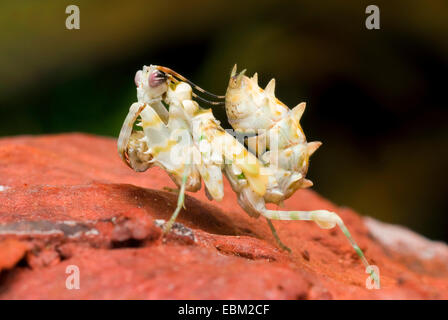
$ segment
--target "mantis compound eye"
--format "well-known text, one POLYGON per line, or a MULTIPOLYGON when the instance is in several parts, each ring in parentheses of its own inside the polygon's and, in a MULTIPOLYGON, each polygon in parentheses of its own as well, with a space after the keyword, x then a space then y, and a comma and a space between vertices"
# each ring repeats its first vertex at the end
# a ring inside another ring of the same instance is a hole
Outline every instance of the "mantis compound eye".
POLYGON ((165 73, 162 72, 158 70, 156 70, 150 74, 148 81, 150 87, 154 88, 157 87, 166 81, 167 78, 165 73))

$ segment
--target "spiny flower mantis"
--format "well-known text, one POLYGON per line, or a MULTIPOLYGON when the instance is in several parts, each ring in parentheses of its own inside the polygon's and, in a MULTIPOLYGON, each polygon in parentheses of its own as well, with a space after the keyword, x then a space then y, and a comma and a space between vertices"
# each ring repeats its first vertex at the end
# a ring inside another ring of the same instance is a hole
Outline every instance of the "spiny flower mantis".
POLYGON ((164 228, 164 233, 169 232, 184 203, 185 191, 199 191, 203 179, 208 198, 219 201, 224 197, 223 174, 227 177, 241 207, 252 217, 264 216, 278 245, 284 250, 291 251, 279 238, 271 220, 301 220, 314 221, 319 227, 327 229, 338 225, 366 267, 370 266, 362 251, 353 239, 340 217, 335 213, 325 210, 303 211, 282 211, 266 209, 266 203, 279 204, 299 189, 312 186, 312 182, 305 178, 309 163, 309 158, 321 144, 320 142, 307 142, 299 121, 305 109, 305 102, 290 109, 276 98, 274 92, 275 83, 272 79, 264 91, 258 86, 257 73, 251 79, 244 75, 245 71, 238 73, 233 69, 225 97, 209 93, 169 68, 152 65, 136 72, 135 80, 138 102, 132 104, 122 127, 118 141, 118 152, 126 164, 136 171, 144 171, 153 165, 164 169, 179 188, 177 207, 164 228), (196 100, 212 105, 225 105, 230 124, 236 131, 251 135, 246 141, 248 149, 228 132, 222 128, 210 109, 202 109, 196 100), (218 100, 210 101, 198 95, 192 89, 218 100), (141 121, 137 123, 141 130, 133 130, 139 117, 141 121))

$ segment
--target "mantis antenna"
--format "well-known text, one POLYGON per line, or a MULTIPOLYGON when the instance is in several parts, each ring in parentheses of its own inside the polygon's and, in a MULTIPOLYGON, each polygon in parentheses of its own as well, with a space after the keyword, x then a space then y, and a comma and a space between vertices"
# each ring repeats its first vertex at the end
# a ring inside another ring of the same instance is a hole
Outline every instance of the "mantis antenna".
MULTIPOLYGON (((220 100, 225 99, 225 96, 216 95, 205 90, 186 78, 173 70, 169 68, 160 66, 157 66, 157 69, 169 75, 171 80, 178 82, 178 78, 179 79, 188 83, 195 89, 204 94, 208 95, 212 97, 220 100)), ((214 102, 216 101, 211 101, 201 97, 194 93, 193 92, 193 96, 198 99, 205 103, 213 105, 224 105, 225 103, 224 101, 214 102)))

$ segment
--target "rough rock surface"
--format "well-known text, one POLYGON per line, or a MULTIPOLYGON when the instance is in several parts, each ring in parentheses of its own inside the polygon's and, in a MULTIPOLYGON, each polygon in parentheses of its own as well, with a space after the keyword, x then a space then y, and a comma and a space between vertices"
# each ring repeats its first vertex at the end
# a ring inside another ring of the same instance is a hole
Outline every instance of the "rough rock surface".
POLYGON ((221 203, 208 201, 203 191, 187 195, 186 204, 172 233, 162 239, 160 226, 173 212, 177 198, 176 194, 164 191, 163 186, 174 187, 167 175, 157 167, 141 173, 134 172, 122 163, 117 154, 115 139, 79 134, 63 134, 37 137, 25 136, 0 139, 0 299, 312 299, 448 299, 448 248, 445 244, 433 242, 401 227, 387 225, 369 218, 363 218, 350 209, 337 207, 311 190, 301 190, 285 202, 285 210, 329 209, 337 212, 343 219, 371 263, 380 267, 381 290, 366 290, 367 273, 339 229, 323 230, 308 222, 274 222, 282 239, 294 251, 289 254, 278 249, 265 221, 249 217, 237 204, 235 196, 226 181, 224 199, 221 203), (67 267, 75 265, 80 269, 80 289, 67 290, 67 267))

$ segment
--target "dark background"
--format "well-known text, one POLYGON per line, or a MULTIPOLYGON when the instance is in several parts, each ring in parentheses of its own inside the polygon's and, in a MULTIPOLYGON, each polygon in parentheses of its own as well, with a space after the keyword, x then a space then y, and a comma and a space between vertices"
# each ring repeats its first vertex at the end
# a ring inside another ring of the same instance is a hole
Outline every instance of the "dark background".
MULTIPOLYGON (((337 204, 352 207, 362 214, 373 216, 382 220, 406 225, 430 238, 448 241, 447 161, 448 133, 447 119, 448 33, 448 4, 447 0, 417 1, 253 1, 23 1, 1 1, 0 11, 0 136, 80 131, 117 137, 130 104, 136 100, 133 78, 136 71, 144 65, 155 64, 171 67, 213 93, 224 94, 230 71, 234 63, 248 70, 249 76, 258 71, 261 85, 265 86, 272 76, 277 80, 277 97, 291 107, 302 101, 307 101, 307 109, 301 123, 309 140, 320 140, 325 143, 312 158, 309 176, 315 183, 314 189, 337 204), (367 30, 365 26, 365 9, 370 3, 379 6, 381 14, 381 30, 367 30), (65 7, 74 3, 80 7, 81 30, 66 30, 65 25, 65 7)), ((215 115, 225 124, 225 113, 215 109, 215 115)))

